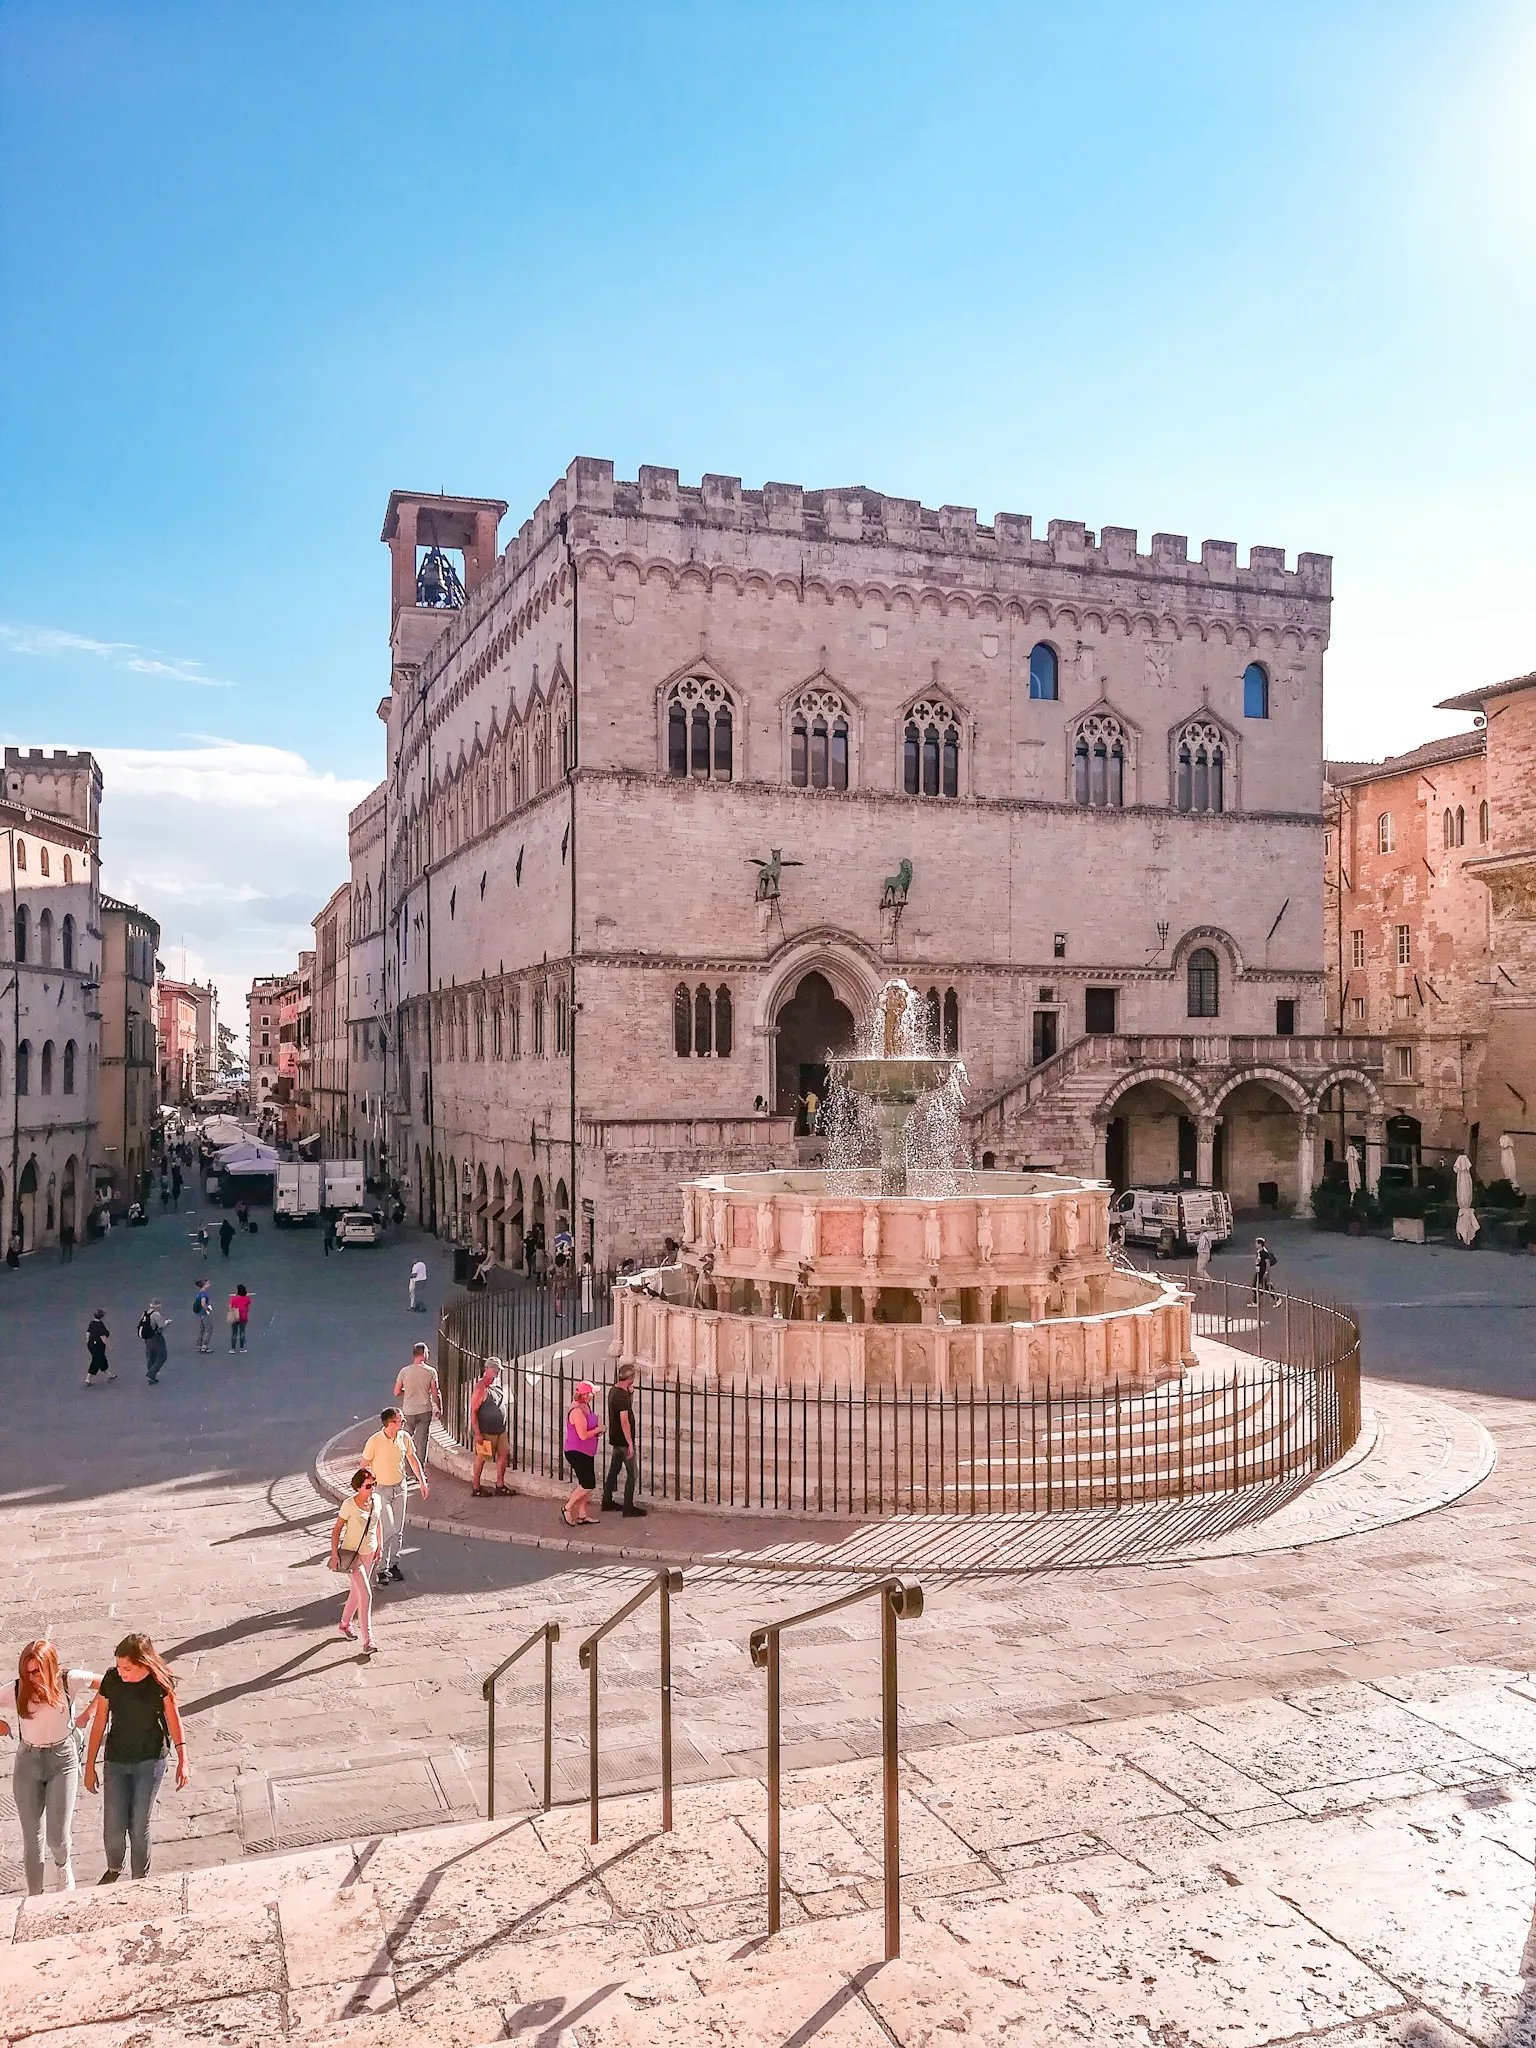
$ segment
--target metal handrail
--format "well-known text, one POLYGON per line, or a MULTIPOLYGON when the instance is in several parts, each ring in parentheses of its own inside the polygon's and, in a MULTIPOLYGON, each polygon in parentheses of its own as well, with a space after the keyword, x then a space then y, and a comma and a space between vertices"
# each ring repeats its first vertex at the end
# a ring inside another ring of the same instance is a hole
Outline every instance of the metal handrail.
POLYGON ((538 1628, 491 1672, 482 1683, 482 1694, 488 1709, 487 1777, 487 1819, 494 1819, 495 1785, 495 1685, 498 1678, 539 1641, 544 1643, 543 1808, 548 1811, 552 1803, 552 1745, 553 1645, 561 1639, 559 1623, 551 1620, 538 1628))
POLYGON ((670 1596, 684 1584, 681 1570, 669 1566, 657 1572, 648 1583, 579 1645, 579 1665, 589 1672, 589 1791, 590 1841, 595 1844, 599 1838, 599 1790, 598 1643, 655 1593, 659 1601, 661 1694, 662 1831, 672 1830, 672 1762, 670 1596))
POLYGON ((768 1932, 779 1932, 781 1899, 780 1780, 780 1637, 783 1631, 821 1618, 875 1596, 881 1603, 881 1695, 885 1955, 888 1962, 900 1954, 898 1719, 896 1621, 921 1617, 924 1601, 922 1587, 893 1576, 819 1606, 754 1630, 748 1643, 752 1664, 768 1672, 768 1932))

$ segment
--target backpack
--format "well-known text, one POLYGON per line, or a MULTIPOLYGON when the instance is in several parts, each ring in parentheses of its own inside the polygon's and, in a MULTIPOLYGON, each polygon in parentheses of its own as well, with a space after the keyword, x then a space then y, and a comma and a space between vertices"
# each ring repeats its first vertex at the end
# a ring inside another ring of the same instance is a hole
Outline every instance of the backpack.
POLYGON ((146 1309, 139 1320, 138 1327, 138 1334, 141 1340, 148 1340, 154 1333, 149 1310, 146 1309))

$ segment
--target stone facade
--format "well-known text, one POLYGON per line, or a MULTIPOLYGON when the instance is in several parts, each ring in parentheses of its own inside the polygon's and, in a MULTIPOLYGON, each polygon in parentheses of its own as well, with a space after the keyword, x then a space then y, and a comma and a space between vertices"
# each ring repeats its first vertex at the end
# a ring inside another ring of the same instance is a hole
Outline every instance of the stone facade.
POLYGON ((102 943, 97 852, 101 776, 92 755, 5 749, 0 818, 9 912, 0 927, 0 963, 6 970, 0 1002, 0 1211, 6 1236, 17 1236, 25 1253, 56 1243, 64 1225, 81 1237, 93 1197, 99 1153, 102 943))
POLYGON ((160 1099, 163 1104, 186 1105, 213 1086, 215 1080, 217 1025, 217 993, 211 982, 208 986, 162 977, 157 986, 157 1016, 160 1058, 160 1099))
POLYGON ((259 1116, 274 1102, 279 1076, 282 976, 266 976, 255 979, 247 996, 249 1093, 250 1109, 259 1116))
POLYGON ((386 1165, 384 1144, 387 1029, 384 1015, 385 827, 385 789, 382 783, 349 815, 350 904, 347 1015, 347 1096, 350 1139, 347 1156, 361 1158, 370 1181, 382 1175, 386 1165))
POLYGON ((146 1198, 158 1110, 157 953, 160 937, 159 923, 136 906, 105 896, 100 899, 101 948, 100 1177, 109 1184, 112 1213, 122 1215, 133 1200, 146 1198))
POLYGON ((1184 539, 1054 521, 1038 539, 1029 520, 848 490, 816 492, 710 476, 691 489, 664 469, 616 482, 610 463, 579 459, 498 556, 499 501, 393 496, 384 532, 395 559, 388 734, 388 998, 399 1050, 389 1080, 392 1155, 423 1221, 471 1234, 508 1257, 535 1213, 565 1218, 599 1260, 656 1248, 680 1178, 816 1153, 803 1111, 833 1048, 898 972, 926 994, 937 1038, 966 1061, 973 1149, 1001 1167, 1058 1166, 1136 1180, 1222 1176, 1239 1200, 1306 1201, 1318 1090, 1346 1053, 1328 1037, 1323 966, 1321 711, 1330 599, 1329 558, 1207 543, 1192 561, 1184 539), (415 574, 420 547, 459 551, 468 595, 452 608, 415 574), (749 1137, 729 1160, 691 1144, 687 1131, 749 1137))
POLYGON ((305 1132, 319 1135, 324 1158, 350 1157, 350 1124, 348 1058, 350 998, 349 946, 351 922, 351 884, 342 883, 313 921, 315 940, 311 1011, 311 1102, 305 1132))

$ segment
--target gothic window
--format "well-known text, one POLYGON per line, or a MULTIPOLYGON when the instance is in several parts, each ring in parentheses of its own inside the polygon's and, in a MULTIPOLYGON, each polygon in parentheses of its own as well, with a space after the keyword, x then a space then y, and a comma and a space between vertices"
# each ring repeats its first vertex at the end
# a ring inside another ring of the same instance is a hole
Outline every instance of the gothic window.
POLYGON ((1092 807, 1122 807, 1124 803, 1126 736, 1119 720, 1109 713, 1097 712, 1085 717, 1077 727, 1074 755, 1073 796, 1077 804, 1092 807))
POLYGON ((503 1056, 504 1035, 502 1006, 498 1001, 493 1007, 491 1013, 491 1057, 499 1062, 503 1056))
POLYGON ((905 722, 903 752, 903 787, 908 796, 958 798, 959 792, 960 725, 957 713, 939 700, 924 700, 913 706, 905 722))
POLYGON ((730 696, 719 683, 706 676, 682 679, 672 687, 667 700, 667 772, 674 777, 704 780, 731 781, 734 773, 734 718, 730 696))
POLYGON ((1465 826, 1465 812, 1463 807, 1457 806, 1455 813, 1455 845, 1459 847, 1464 844, 1465 826))
POLYGON ((937 988, 930 988, 924 997, 922 1018, 925 1047, 933 1054, 937 1054, 940 1048, 942 1027, 942 1001, 937 988))
POLYGON ((569 1049, 569 999, 567 990, 563 984, 555 988, 553 999, 554 1049, 557 1054, 566 1053, 569 1049))
POLYGON ((50 874, 50 854, 47 845, 39 845, 39 868, 42 876, 47 878, 50 874))
POLYGON ((733 1013, 732 1000, 729 988, 722 984, 715 992, 715 1053, 717 1058, 727 1058, 731 1056, 733 1045, 733 1013))
POLYGON ((477 1060, 483 1061, 485 1057, 485 1013, 482 1005, 477 1001, 474 1008, 474 1022, 475 1056, 477 1060))
POLYGON ((459 1055, 462 1060, 467 1062, 470 1056, 469 1043, 469 1010, 467 1002, 461 1001, 457 1006, 458 1035, 459 1039, 459 1055))
POLYGON ((1265 668, 1260 663, 1251 663, 1245 670, 1243 678, 1244 712, 1245 718, 1265 720, 1270 716, 1269 676, 1265 668))
POLYGON ((1480 802, 1478 818, 1478 834, 1480 843, 1488 843, 1490 835, 1490 809, 1487 800, 1480 802))
POLYGON ((22 1039, 17 1046, 15 1066, 15 1091, 18 1096, 27 1096, 30 1092, 31 1056, 30 1040, 22 1039))
POLYGON ((1211 720, 1193 720, 1178 733, 1176 747, 1175 801, 1177 810, 1187 813, 1219 813, 1224 810, 1226 761, 1224 740, 1220 730, 1211 720))
POLYGON ((26 905, 17 907, 14 924, 15 940, 14 958, 19 963, 25 963, 28 958, 28 911, 26 905))
POLYGON ((72 970, 74 966, 75 922, 72 914, 66 914, 61 925, 62 965, 67 970, 72 970))
POLYGON ((521 984, 514 983, 508 991, 509 1058, 520 1059, 522 1052, 522 1042, 521 1019, 522 1015, 521 984))
POLYGON ((558 742, 559 770, 562 780, 568 776, 572 767, 569 722, 562 716, 558 726, 558 742))
POLYGON ((1390 813, 1379 814, 1377 822, 1377 845, 1379 853, 1390 853, 1394 849, 1395 837, 1392 817, 1390 813))
POLYGON ((536 984, 533 991, 532 1004, 532 1057, 543 1057, 545 1050, 545 1023, 546 993, 544 987, 536 984))
POLYGON ((75 1078, 77 1051, 75 1040, 66 1041, 63 1057, 62 1092, 67 1095, 75 1093, 75 1078))
POLYGON ((947 1055, 957 1055, 959 1050, 959 1005, 956 991, 952 988, 945 992, 942 1013, 942 1052, 947 1055))
POLYGON ((1445 848, 1452 848, 1455 844, 1455 824, 1453 812, 1448 807, 1443 813, 1443 844, 1445 848))
POLYGON ((1187 966, 1187 1014, 1192 1018, 1213 1018, 1219 1015, 1219 965, 1216 954, 1208 948, 1198 948, 1190 954, 1187 966))
POLYGON ((27 855, 26 842, 18 837, 16 841, 16 866, 19 871, 27 871, 27 855))
POLYGON ((805 689, 792 707, 790 742, 790 779, 793 787, 844 790, 849 787, 850 717, 846 706, 838 693, 822 686, 805 689))
POLYGON ((51 968, 53 964, 53 921, 51 911, 45 908, 38 919, 38 961, 43 968, 51 968))
POLYGON ((713 1042, 712 1021, 712 1001, 709 989, 702 985, 696 990, 694 1021, 694 1053, 701 1058, 711 1055, 713 1042))
POLYGON ((44 1042, 40 1064, 40 1092, 44 1095, 51 1095, 53 1091, 55 1057, 53 1041, 44 1042))
POLYGON ((1029 695, 1032 700, 1055 701, 1058 696, 1059 665, 1056 651, 1047 643, 1041 642, 1031 650, 1029 668, 1029 695))
POLYGON ((690 991, 685 984, 679 984, 674 994, 673 1013, 674 1052, 679 1057, 688 1057, 692 1051, 692 1035, 693 1005, 690 991))
POLYGON ((71 884, 73 880, 73 867, 71 855, 66 854, 64 858, 63 871, 63 879, 66 885, 71 884))

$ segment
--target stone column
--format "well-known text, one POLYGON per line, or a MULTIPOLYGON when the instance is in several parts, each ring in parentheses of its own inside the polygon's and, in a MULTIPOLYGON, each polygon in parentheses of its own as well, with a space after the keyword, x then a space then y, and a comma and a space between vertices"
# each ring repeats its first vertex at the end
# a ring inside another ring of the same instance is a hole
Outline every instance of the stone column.
POLYGON ((1216 1121, 1213 1117, 1201 1115, 1197 1120, 1197 1152, 1196 1181, 1198 1186, 1208 1188, 1213 1185, 1214 1161, 1214 1146, 1216 1121))
POLYGON ((879 1287, 870 1285, 863 1285, 860 1289, 862 1312, 862 1321, 866 1324, 873 1324, 877 1319, 879 1287))
POLYGON ((1091 1173, 1093 1178, 1103 1181, 1107 1179, 1107 1129, 1096 1122, 1093 1129, 1093 1149, 1091 1173))
POLYGON ((1371 1115, 1366 1117, 1365 1168, 1365 1185, 1370 1194, 1376 1196, 1379 1187, 1385 1140, 1385 1118, 1380 1115, 1371 1115))
POLYGON ((1310 1112, 1303 1112, 1298 1118, 1297 1178, 1298 1184, 1294 1215, 1299 1218, 1309 1218, 1312 1214, 1312 1195, 1315 1177, 1314 1154, 1316 1119, 1310 1112))

